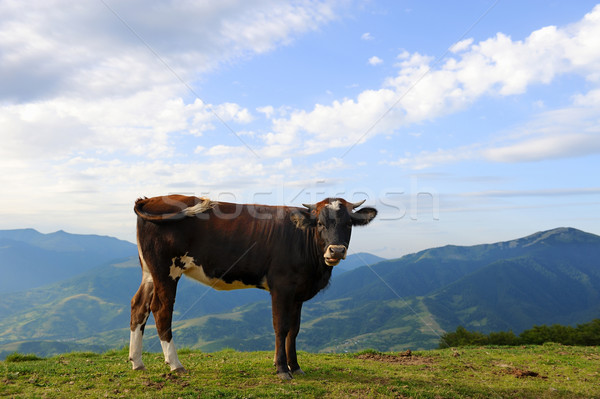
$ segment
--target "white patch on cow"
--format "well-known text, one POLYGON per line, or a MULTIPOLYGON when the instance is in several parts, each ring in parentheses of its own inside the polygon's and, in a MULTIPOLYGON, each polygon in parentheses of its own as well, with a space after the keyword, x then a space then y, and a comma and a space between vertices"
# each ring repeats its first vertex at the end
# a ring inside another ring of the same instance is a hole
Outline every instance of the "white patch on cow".
POLYGON ((201 213, 203 213, 210 209, 214 207, 216 203, 207 198, 202 197, 204 198, 201 198, 202 201, 195 205, 191 207, 186 208, 182 211, 186 216, 191 217, 201 213))
MULTIPOLYGON (((137 325, 135 329, 130 331, 129 359, 132 363, 132 368, 135 370, 146 370, 142 360, 142 348, 143 334, 142 327, 147 320, 150 314, 150 306, 149 302, 146 306, 146 311, 144 317, 144 323, 137 325)), ((149 284, 153 284, 153 279, 143 255, 138 236, 137 240, 139 257, 142 268, 142 284, 146 285, 149 284)))
POLYGON ((337 211, 340 209, 341 203, 339 200, 336 200, 330 203, 331 204, 326 205, 326 207, 335 211, 337 211))
POLYGON ((142 278, 142 283, 145 284, 153 284, 153 279, 151 274, 147 268, 143 268, 142 273, 143 273, 142 278))
POLYGON ((145 369, 142 359, 142 345, 143 333, 141 329, 142 325, 141 324, 136 327, 136 329, 130 332, 129 360, 132 362, 132 366, 133 370, 141 370, 145 369))
POLYGON ((187 253, 184 256, 172 258, 172 263, 170 267, 170 272, 169 276, 174 280, 175 280, 185 273, 185 271, 195 266, 193 257, 188 256, 187 253), (180 264, 182 264, 182 266, 175 265, 178 259, 180 264))
POLYGON ((233 281, 232 283, 228 283, 218 278, 211 278, 206 275, 202 266, 195 266, 185 270, 185 275, 196 280, 217 290, 230 290, 250 288, 258 288, 254 285, 247 285, 240 281, 233 281))
POLYGON ((171 371, 184 368, 180 362, 178 358, 175 346, 173 340, 169 342, 160 340, 161 345, 165 359, 165 363, 169 364, 171 371))
POLYGON ((137 241, 138 253, 140 260, 143 275, 142 276, 142 283, 146 284, 151 283, 153 283, 153 279, 146 262, 143 255, 138 236, 137 241))
MULTIPOLYGON (((228 283, 218 278, 207 276, 203 269, 202 265, 195 265, 193 257, 187 256, 187 252, 186 255, 179 257, 172 258, 172 263, 170 267, 170 277, 175 280, 183 274, 192 279, 196 280, 217 290, 230 290, 252 288, 259 288, 255 285, 248 285, 238 280, 228 283), (176 263, 183 264, 183 267, 177 266, 176 263)), ((268 290, 268 286, 265 276, 261 282, 261 286, 268 290)))

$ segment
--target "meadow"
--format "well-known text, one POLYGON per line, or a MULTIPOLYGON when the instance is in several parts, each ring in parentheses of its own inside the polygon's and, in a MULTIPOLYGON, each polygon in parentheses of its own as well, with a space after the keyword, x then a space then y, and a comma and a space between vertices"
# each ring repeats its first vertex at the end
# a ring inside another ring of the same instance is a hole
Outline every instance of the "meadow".
POLYGON ((76 397, 103 398, 260 398, 264 397, 281 398, 317 397, 323 398, 357 397, 414 398, 600 398, 600 348, 567 346, 556 344, 546 344, 537 346, 453 348, 411 352, 379 352, 371 350, 344 354, 317 354, 301 352, 298 359, 306 374, 289 381, 278 380, 272 365, 272 352, 242 352, 230 350, 209 353, 186 349, 180 350, 180 359, 189 371, 184 374, 170 373, 160 353, 146 353, 144 357, 147 371, 133 372, 127 360, 127 348, 99 354, 91 353, 71 353, 48 358, 39 358, 33 355, 13 354, 0 364, 0 396, 12 398, 53 398, 76 397))

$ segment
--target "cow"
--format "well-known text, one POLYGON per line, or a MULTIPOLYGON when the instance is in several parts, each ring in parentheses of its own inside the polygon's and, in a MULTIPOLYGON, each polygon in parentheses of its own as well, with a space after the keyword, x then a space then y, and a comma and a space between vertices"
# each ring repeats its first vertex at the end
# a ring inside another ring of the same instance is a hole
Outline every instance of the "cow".
POLYGON ((170 195, 158 197, 137 199, 134 210, 137 215, 137 242, 139 259, 142 270, 142 282, 131 302, 131 310, 129 359, 134 370, 145 370, 142 360, 142 341, 145 325, 151 310, 154 317, 165 360, 173 372, 185 372, 175 349, 171 327, 177 284, 183 274, 219 290, 258 288, 270 292, 275 340, 274 364, 279 377, 287 380, 304 373, 298 364, 296 350, 296 338, 300 329, 301 309, 304 302, 312 298, 329 283, 333 267, 346 257, 353 226, 367 225, 376 217, 377 209, 370 207, 358 208, 365 202, 351 203, 341 198, 328 198, 317 203, 298 207, 229 203, 191 196, 170 195))

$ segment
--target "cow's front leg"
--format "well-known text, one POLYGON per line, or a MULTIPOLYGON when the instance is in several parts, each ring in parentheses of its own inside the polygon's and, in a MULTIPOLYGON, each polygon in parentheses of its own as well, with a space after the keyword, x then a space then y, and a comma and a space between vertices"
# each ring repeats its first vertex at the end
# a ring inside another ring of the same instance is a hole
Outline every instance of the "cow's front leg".
POLYGON ((273 324, 275 335, 275 356, 274 361, 278 375, 281 379, 288 380, 293 378, 288 366, 288 360, 286 354, 286 339, 291 327, 291 313, 293 306, 293 298, 290 294, 286 294, 276 291, 271 291, 272 303, 273 324))
POLYGON ((289 367, 290 372, 294 375, 300 375, 304 374, 298 363, 297 359, 296 346, 296 338, 299 332, 300 328, 302 302, 298 301, 293 304, 293 306, 290 319, 291 319, 291 324, 290 329, 286 338, 286 348, 287 360, 289 367))

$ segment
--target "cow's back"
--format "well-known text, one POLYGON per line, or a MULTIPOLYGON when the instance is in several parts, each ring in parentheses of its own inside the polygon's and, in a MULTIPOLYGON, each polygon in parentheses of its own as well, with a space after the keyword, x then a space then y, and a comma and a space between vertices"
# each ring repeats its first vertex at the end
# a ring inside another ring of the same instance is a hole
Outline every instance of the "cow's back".
POLYGON ((295 208, 249 205, 215 202, 201 212, 191 216, 179 217, 176 212, 184 212, 186 207, 197 206, 203 199, 184 198, 168 199, 172 204, 165 204, 157 200, 159 206, 152 208, 152 202, 147 201, 143 209, 152 215, 155 208, 170 215, 168 220, 148 220, 138 214, 138 241, 145 258, 150 257, 157 274, 178 278, 184 274, 216 289, 234 289, 255 287, 268 290, 274 284, 293 282, 294 291, 302 291, 302 298, 312 297, 327 284, 331 273, 330 268, 320 270, 318 256, 313 254, 315 242, 307 232, 296 228, 289 218, 295 208))

